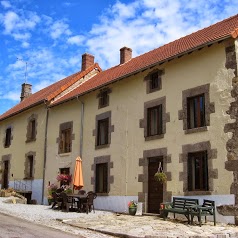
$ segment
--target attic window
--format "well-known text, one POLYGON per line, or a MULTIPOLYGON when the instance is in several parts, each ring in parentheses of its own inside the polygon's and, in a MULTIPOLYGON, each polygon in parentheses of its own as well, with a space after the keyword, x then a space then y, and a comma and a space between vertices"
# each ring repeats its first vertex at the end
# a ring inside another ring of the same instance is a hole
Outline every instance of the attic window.
POLYGON ((97 96, 99 100, 98 103, 98 109, 103 108, 109 105, 109 93, 111 93, 111 90, 108 88, 100 90, 100 92, 97 96))
POLYGON ((144 79, 146 82, 146 88, 147 94, 149 93, 153 93, 153 92, 161 90, 162 87, 161 76, 163 73, 163 71, 161 70, 154 70, 148 74, 144 79))

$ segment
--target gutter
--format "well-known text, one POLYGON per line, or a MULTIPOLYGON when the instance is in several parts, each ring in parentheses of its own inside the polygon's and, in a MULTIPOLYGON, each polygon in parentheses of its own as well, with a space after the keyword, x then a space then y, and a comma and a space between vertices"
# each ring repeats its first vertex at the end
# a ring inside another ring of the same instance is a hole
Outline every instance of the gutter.
POLYGON ((42 198, 41 202, 42 206, 44 204, 44 200, 45 182, 46 164, 47 156, 47 142, 48 130, 48 126, 49 112, 49 108, 46 104, 45 102, 47 112, 46 115, 45 133, 44 148, 44 152, 43 169, 43 174, 42 191, 42 198))
POLYGON ((161 61, 158 61, 150 65, 148 65, 144 67, 130 73, 124 75, 118 78, 112 80, 104 84, 102 84, 85 92, 72 97, 67 99, 67 100, 57 103, 49 107, 54 107, 58 105, 62 104, 71 100, 75 99, 76 96, 77 100, 79 97, 87 94, 91 92, 101 88, 109 85, 116 82, 128 77, 136 74, 140 72, 142 72, 159 64, 160 65, 161 65, 172 60, 176 58, 179 58, 187 54, 189 54, 193 52, 194 51, 199 50, 205 47, 206 46, 210 46, 213 44, 218 43, 229 38, 231 38, 231 35, 227 35, 227 36, 222 37, 213 41, 208 42, 193 48, 188 50, 165 59, 161 61))

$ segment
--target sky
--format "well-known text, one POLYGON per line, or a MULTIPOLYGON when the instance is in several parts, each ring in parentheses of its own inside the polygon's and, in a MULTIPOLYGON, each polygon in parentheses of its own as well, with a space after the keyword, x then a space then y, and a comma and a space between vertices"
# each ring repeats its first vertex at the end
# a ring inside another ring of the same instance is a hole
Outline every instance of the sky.
POLYGON ((0 0, 0 115, 20 102, 21 84, 26 83, 31 84, 33 93, 53 83, 81 70, 81 62, 82 54, 87 53, 94 55, 96 61, 103 70, 119 64, 120 48, 126 46, 132 48, 132 58, 159 47, 181 37, 208 26, 238 13, 238 7, 237 0, 92 0, 88 1, 79 0, 0 0))

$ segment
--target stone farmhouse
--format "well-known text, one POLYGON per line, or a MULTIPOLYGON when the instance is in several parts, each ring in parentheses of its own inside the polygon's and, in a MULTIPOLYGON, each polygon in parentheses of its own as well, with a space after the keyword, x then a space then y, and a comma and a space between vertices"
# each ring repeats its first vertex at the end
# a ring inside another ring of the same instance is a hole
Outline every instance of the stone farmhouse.
MULTIPOLYGON (((59 173, 73 174, 76 156, 80 156, 82 160, 84 183, 84 190, 94 190, 98 195, 94 208, 119 212, 127 212, 127 203, 132 199, 142 203, 143 213, 159 213, 161 202, 170 201, 173 196, 181 196, 198 197, 201 201, 205 198, 215 200, 217 204, 238 204, 238 129, 237 125, 238 89, 237 73, 238 29, 238 14, 220 22, 169 43, 139 56, 132 58, 132 48, 124 47, 120 49, 120 64, 103 71, 98 64, 94 62, 94 56, 89 54, 82 55, 82 67, 80 71, 35 93, 31 94, 31 84, 22 84, 21 102, 0 116, 0 136, 2 143, 0 152, 1 180, 1 188, 15 187, 21 189, 25 188, 28 198, 43 204, 47 202, 47 185, 54 183, 59 173), (160 184, 153 179, 159 168, 167 175, 167 182, 160 184)), ((236 217, 218 215, 218 221, 236 223, 236 217)))

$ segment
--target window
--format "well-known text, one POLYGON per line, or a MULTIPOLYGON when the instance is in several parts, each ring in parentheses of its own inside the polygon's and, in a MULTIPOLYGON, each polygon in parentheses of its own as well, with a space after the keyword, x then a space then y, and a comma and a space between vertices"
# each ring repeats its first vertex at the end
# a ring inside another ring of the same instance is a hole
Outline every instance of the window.
POLYGON ((98 130, 97 141, 97 145, 104 145, 108 144, 108 140, 109 124, 109 118, 104 118, 106 119, 98 120, 98 130))
POLYGON ((29 124, 29 138, 30 140, 34 140, 36 136, 36 120, 34 119, 30 121, 29 124))
POLYGON ((188 129, 196 128, 206 126, 205 121, 205 98, 203 93, 202 95, 191 97, 187 99, 187 107, 188 113, 187 111, 188 118, 187 116, 188 123, 187 121, 188 127, 188 129))
POLYGON ((27 163, 26 174, 26 178, 33 178, 33 167, 34 159, 33 155, 29 155, 27 158, 27 163))
POLYGON ((11 143, 11 128, 7 128, 6 130, 5 143, 5 147, 9 147, 11 143))
POLYGON ((189 153, 188 156, 188 191, 208 191, 208 168, 207 157, 207 153, 206 151, 202 151, 202 152, 189 153))
POLYGON ((60 124, 59 129, 59 137, 57 138, 58 148, 58 153, 60 154, 64 153, 68 153, 72 151, 72 142, 75 138, 75 135, 73 133, 73 123, 74 122, 71 121, 67 122, 60 124))
POLYGON ((96 192, 99 193, 108 193, 108 163, 98 163, 100 164, 96 164, 96 192))
POLYGON ((37 120, 38 116, 37 114, 33 114, 28 118, 27 123, 27 127, 26 140, 27 144, 29 142, 35 141, 36 140, 37 130, 37 120))
POLYGON ((61 135, 60 148, 60 153, 66 153, 71 152, 71 128, 67 129, 65 129, 61 131, 61 135))
POLYGON ((145 76, 144 80, 146 83, 146 90, 147 94, 152 93, 158 91, 162 89, 162 75, 164 74, 164 70, 160 70, 156 69, 150 72, 145 76))
POLYGON ((98 100, 99 98, 98 103, 98 107, 99 109, 105 107, 109 105, 109 94, 113 91, 109 88, 103 88, 103 90, 102 88, 97 96, 98 100))
POLYGON ((148 108, 147 115, 147 129, 148 135, 146 136, 150 136, 159 135, 163 133, 162 130, 162 106, 160 103, 160 105, 150 108, 148 108))
POLYGON ((158 72, 154 72, 156 73, 151 74, 150 79, 150 90, 151 92, 157 89, 160 89, 161 85, 161 79, 158 74, 158 72))
POLYGON ((100 108, 104 107, 108 105, 108 100, 109 102, 108 98, 109 100, 108 92, 106 91, 102 92, 101 93, 99 99, 99 108, 100 108))

